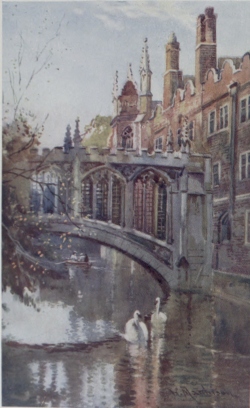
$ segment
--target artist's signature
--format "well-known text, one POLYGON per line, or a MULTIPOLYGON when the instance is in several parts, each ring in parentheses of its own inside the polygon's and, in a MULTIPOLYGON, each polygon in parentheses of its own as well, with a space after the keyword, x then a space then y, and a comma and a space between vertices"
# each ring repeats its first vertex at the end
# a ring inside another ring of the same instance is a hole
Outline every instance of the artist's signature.
POLYGON ((202 385, 197 385, 196 387, 178 386, 179 387, 168 388, 168 393, 170 397, 178 399, 181 398, 190 398, 197 402, 197 401, 200 397, 204 398, 215 397, 222 397, 229 396, 238 400, 239 396, 233 393, 229 390, 224 390, 211 388, 207 388, 202 385))

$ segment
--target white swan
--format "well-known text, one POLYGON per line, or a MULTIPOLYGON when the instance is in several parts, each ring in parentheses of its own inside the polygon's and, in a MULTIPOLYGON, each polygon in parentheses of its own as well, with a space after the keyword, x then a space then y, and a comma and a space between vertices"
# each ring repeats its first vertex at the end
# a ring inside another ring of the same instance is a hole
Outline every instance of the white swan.
POLYGON ((142 343, 148 341, 148 331, 147 326, 143 322, 138 319, 142 318, 140 313, 137 309, 134 313, 133 318, 128 321, 125 326, 125 333, 126 334, 122 335, 128 342, 135 343, 142 343))
POLYGON ((155 301, 156 308, 155 312, 151 315, 151 323, 154 325, 165 323, 167 320, 167 315, 165 313, 161 312, 160 311, 160 299, 158 296, 155 301))

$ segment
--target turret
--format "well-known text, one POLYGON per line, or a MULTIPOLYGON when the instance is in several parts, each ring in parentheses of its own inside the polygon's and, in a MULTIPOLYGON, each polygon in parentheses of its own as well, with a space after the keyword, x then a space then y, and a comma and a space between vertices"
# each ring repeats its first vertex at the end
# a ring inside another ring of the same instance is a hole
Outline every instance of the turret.
POLYGON ((76 127, 75 129, 73 141, 74 141, 74 146, 75 148, 79 148, 80 147, 81 139, 79 128, 79 123, 80 121, 78 117, 75 122, 76 122, 76 127))
POLYGON ((216 33, 216 16, 212 7, 205 8, 205 14, 198 15, 197 21, 196 44, 196 51, 195 74, 195 82, 196 87, 205 82, 205 75, 208 69, 212 68, 216 69, 217 65, 217 56, 216 33))
POLYGON ((174 33, 171 33, 168 42, 166 46, 166 71, 164 75, 164 85, 163 104, 163 108, 165 109, 172 104, 173 97, 178 87, 182 87, 182 73, 179 69, 179 59, 180 45, 174 33))
POLYGON ((147 38, 145 38, 144 42, 144 46, 142 50, 142 54, 140 68, 140 112, 143 113, 150 115, 151 111, 152 100, 151 85, 151 78, 152 72, 150 68, 150 61, 148 51, 147 38))

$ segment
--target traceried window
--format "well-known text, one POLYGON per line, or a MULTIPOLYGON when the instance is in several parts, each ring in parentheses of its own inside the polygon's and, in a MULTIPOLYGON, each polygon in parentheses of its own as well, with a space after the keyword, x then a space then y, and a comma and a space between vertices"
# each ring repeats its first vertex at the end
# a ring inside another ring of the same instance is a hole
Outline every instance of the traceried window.
POLYGON ((92 218, 93 212, 92 208, 93 190, 93 184, 91 179, 89 178, 85 179, 84 179, 82 183, 82 207, 81 216, 84 217, 92 218))
POLYGON ((249 179, 250 177, 250 151, 241 154, 240 159, 240 179, 242 180, 249 179))
POLYGON ((96 219, 104 221, 108 221, 108 184, 106 180, 102 179, 97 183, 96 188, 96 219))
POLYGON ((246 212, 245 221, 245 242, 246 244, 250 244, 250 211, 248 211, 246 212))
POLYGON ((113 177, 112 182, 112 223, 119 225, 121 225, 121 207, 122 201, 121 203, 122 191, 122 186, 121 182, 117 177, 113 177))
POLYGON ((157 238, 161 239, 165 239, 166 235, 166 198, 167 200, 166 188, 165 184, 160 184, 158 187, 158 207, 157 216, 158 214, 157 221, 157 238))
POLYGON ((213 111, 209 113, 209 129, 208 127, 209 134, 213 134, 215 132, 216 128, 216 115, 215 111, 213 111))
POLYGON ((53 173, 48 172, 44 172, 33 176, 32 178, 31 195, 31 209, 36 214, 40 211, 46 214, 52 214, 58 212, 58 185, 59 181, 57 176, 53 173))
POLYGON ((160 137, 156 139, 155 142, 155 150, 162 150, 163 148, 163 139, 164 138, 160 137))
POLYGON ((213 186, 218 186, 220 183, 220 165, 219 163, 215 163, 213 166, 213 186))
POLYGON ((131 126, 128 126, 123 130, 122 135, 122 147, 126 149, 127 148, 133 148, 133 132, 131 126))
POLYGON ((226 105, 220 108, 220 129, 227 128, 228 126, 228 105, 226 105))
POLYGON ((159 239, 166 239, 166 209, 167 195, 165 182, 152 172, 148 172, 138 177, 134 186, 134 227, 138 230, 154 236, 159 239))

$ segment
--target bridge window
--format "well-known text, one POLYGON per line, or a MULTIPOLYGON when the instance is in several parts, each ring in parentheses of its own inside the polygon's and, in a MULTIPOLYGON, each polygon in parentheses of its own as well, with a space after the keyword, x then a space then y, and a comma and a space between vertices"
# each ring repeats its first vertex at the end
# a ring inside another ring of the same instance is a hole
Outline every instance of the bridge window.
POLYGON ((148 234, 153 235, 154 233, 154 183, 152 179, 148 179, 144 185, 145 191, 145 214, 144 221, 145 219, 144 231, 148 234))
POLYGON ((104 221, 108 221, 108 184, 106 180, 103 179, 97 183, 96 190, 96 219, 104 221))
POLYGON ((166 188, 165 184, 162 184, 158 186, 158 202, 157 221, 157 238, 161 239, 165 239, 166 235, 166 200, 167 196, 166 192, 166 188))
POLYGON ((121 182, 117 177, 113 177, 112 188, 112 223, 119 225, 121 225, 121 217, 122 199, 122 187, 121 182))
POLYGON ((143 195, 144 192, 142 180, 138 179, 135 184, 134 195, 134 228, 140 231, 143 231, 143 200, 144 202, 143 195))
POLYGON ((166 201, 167 196, 166 191, 166 185, 162 180, 160 181, 158 176, 150 172, 150 174, 143 175, 136 180, 134 191, 134 227, 138 230, 154 236, 160 239, 165 239, 166 235, 166 201))
POLYGON ((93 184, 90 178, 85 179, 87 180, 83 180, 82 185, 82 205, 81 216, 83 217, 92 218, 93 214, 92 206, 93 194, 93 184))
POLYGON ((52 214, 57 212, 58 208, 58 177, 51 173, 40 173, 40 174, 33 176, 33 181, 32 181, 30 202, 31 210, 37 213, 41 211, 48 214, 48 213, 52 214))

